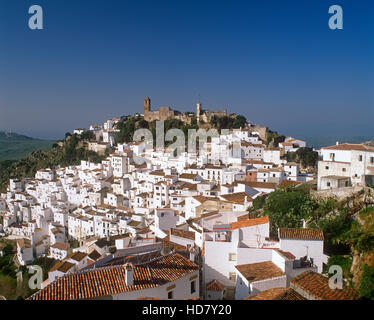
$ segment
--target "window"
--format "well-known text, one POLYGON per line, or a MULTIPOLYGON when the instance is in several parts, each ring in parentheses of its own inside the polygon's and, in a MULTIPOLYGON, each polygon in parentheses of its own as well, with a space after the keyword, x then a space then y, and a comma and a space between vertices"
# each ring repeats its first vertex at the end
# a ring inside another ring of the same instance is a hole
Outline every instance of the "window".
POLYGON ((236 261, 236 253, 229 253, 229 261, 236 261))
POLYGON ((233 282, 236 282, 236 273, 234 273, 230 272, 229 275, 229 280, 233 282))
POLYGON ((196 292, 196 281, 193 281, 190 283, 191 293, 192 294, 196 292))
POLYGON ((325 169, 328 170, 329 168, 329 166, 325 166, 325 169))
POLYGON ((342 168, 342 171, 345 172, 346 172, 346 168, 342 168))
POLYGON ((331 183, 329 182, 327 182, 327 186, 330 187, 331 185, 331 183))
POLYGON ((374 164, 374 157, 371 157, 370 159, 370 163, 373 164, 374 164))
POLYGON ((173 291, 169 291, 168 294, 168 299, 173 299, 173 291))
POLYGON ((359 155, 359 161, 362 162, 363 160, 363 156, 361 155, 359 155))

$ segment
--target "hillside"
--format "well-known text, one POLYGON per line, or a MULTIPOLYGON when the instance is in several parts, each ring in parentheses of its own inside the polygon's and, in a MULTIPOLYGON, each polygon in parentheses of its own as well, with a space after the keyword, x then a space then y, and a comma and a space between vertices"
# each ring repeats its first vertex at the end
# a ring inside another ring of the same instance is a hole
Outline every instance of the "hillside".
POLYGON ((0 161, 7 160, 16 160, 21 159, 25 157, 32 152, 37 150, 41 150, 45 151, 51 149, 55 141, 47 140, 36 139, 15 133, 0 132, 0 161))
POLYGON ((101 156, 94 152, 86 149, 85 145, 85 141, 82 137, 68 134, 60 145, 54 144, 50 150, 46 151, 39 150, 34 151, 24 158, 20 160, 10 160, 0 161, 0 192, 4 192, 8 184, 10 178, 20 179, 27 177, 34 177, 37 170, 50 167, 67 166, 80 164, 80 160, 88 160, 94 162, 101 162, 105 157, 105 155, 101 156))

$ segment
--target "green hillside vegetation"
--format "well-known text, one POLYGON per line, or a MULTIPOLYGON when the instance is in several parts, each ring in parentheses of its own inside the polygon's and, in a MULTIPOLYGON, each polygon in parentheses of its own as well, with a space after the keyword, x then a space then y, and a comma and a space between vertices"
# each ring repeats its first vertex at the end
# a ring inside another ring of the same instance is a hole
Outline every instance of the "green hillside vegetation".
POLYGON ((17 160, 25 157, 34 151, 39 150, 43 150, 45 151, 51 149, 55 141, 47 140, 34 139, 26 136, 13 133, 11 134, 3 132, 0 132, 0 161, 7 160, 17 160))
MULTIPOLYGON (((197 129, 202 128, 206 129, 213 128, 218 130, 218 132, 223 129, 238 129, 245 126, 246 122, 246 117, 239 115, 233 118, 227 116, 223 117, 213 117, 211 123, 207 124, 202 123, 198 124, 196 117, 192 118, 191 125, 177 119, 169 119, 164 122, 164 128, 165 134, 170 129, 179 129, 183 131, 187 143, 188 133, 188 129, 197 129)), ((141 116, 129 116, 124 118, 116 124, 116 128, 120 130, 116 135, 116 143, 132 142, 134 133, 138 129, 148 129, 152 132, 154 139, 154 143, 156 140, 156 121, 148 122, 141 116)), ((166 146, 173 142, 165 142, 166 146)))
POLYGON ((340 265, 343 270, 344 276, 348 283, 359 291, 361 299, 374 299, 374 189, 368 189, 341 201, 334 198, 323 199, 314 197, 305 189, 297 186, 283 189, 278 189, 271 193, 265 198, 256 198, 249 211, 250 217, 269 216, 270 220, 270 229, 272 237, 277 237, 277 230, 281 227, 292 227, 297 228, 302 227, 304 219, 308 228, 319 228, 323 230, 325 239, 324 244, 325 253, 330 256, 325 273, 327 273, 330 265, 340 265))
POLYGON ((311 148, 306 147, 304 148, 300 148, 295 152, 288 152, 287 155, 287 161, 290 162, 294 162, 298 163, 304 168, 317 168, 318 162, 318 153, 311 148))
POLYGON ((3 253, 3 255, 0 259, 0 293, 8 300, 24 299, 31 295, 36 290, 31 290, 28 285, 29 278, 28 269, 24 266, 19 267, 15 265, 14 260, 14 256, 16 252, 16 246, 14 240, 10 240, 0 239, 0 249, 3 253), (17 283, 17 273, 22 271, 22 282, 17 283))
POLYGON ((81 160, 89 160, 96 163, 101 162, 107 155, 100 156, 95 152, 86 149, 86 143, 87 141, 80 136, 67 133, 64 140, 59 144, 55 143, 49 151, 36 150, 26 157, 20 160, 8 160, 0 162, 0 192, 5 192, 10 178, 19 179, 27 177, 33 178, 37 170, 50 167, 53 168, 60 166, 79 165, 81 160))

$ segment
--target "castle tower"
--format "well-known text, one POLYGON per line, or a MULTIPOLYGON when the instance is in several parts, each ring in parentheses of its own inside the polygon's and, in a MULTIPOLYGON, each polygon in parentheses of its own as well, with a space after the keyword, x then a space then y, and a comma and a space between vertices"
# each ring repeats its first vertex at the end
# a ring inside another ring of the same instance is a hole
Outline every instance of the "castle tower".
POLYGON ((148 97, 147 96, 144 100, 144 115, 148 110, 148 112, 151 111, 151 99, 148 97))
POLYGON ((144 100, 144 119, 147 121, 149 121, 149 114, 151 110, 151 101, 149 97, 146 97, 144 100))
POLYGON ((197 103, 197 112, 196 110, 197 121, 199 122, 202 109, 202 105, 201 103, 197 103))

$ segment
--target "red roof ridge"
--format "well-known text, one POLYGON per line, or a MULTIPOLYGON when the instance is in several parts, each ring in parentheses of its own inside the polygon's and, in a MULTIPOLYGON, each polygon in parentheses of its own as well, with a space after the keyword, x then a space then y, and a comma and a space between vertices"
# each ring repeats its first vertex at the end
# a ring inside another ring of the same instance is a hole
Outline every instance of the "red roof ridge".
POLYGON ((247 220, 243 220, 231 223, 231 228, 232 230, 240 228, 244 228, 257 225, 269 223, 269 218, 268 216, 265 216, 257 218, 252 218, 247 220))

